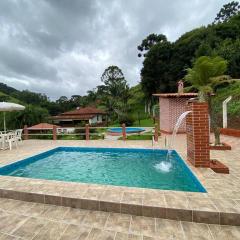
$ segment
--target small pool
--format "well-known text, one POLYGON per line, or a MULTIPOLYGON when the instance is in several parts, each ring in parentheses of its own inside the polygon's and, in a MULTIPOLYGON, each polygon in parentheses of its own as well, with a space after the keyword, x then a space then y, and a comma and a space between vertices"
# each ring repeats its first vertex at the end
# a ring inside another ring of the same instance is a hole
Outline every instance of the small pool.
MULTIPOLYGON (((142 128, 132 127, 126 127, 126 133, 137 133, 145 131, 146 130, 142 128)), ((118 128, 112 128, 108 129, 108 132, 113 133, 120 133, 118 134, 122 133, 122 128, 120 127, 116 127, 118 128)))
POLYGON ((78 182, 104 184, 123 186, 162 189, 198 192, 207 192, 195 176, 176 152, 173 150, 171 162, 165 162, 167 150, 135 149, 113 148, 91 148, 69 147, 59 147, 40 154, 11 164, 0 168, 0 175, 16 176, 20 177, 78 182))

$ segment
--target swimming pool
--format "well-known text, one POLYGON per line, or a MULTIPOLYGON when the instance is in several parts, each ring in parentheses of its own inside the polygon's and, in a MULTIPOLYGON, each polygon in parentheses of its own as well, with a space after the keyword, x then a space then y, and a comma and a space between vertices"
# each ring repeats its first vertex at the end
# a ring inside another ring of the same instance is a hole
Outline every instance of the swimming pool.
MULTIPOLYGON (((142 128, 132 127, 127 127, 126 129, 126 133, 139 133, 144 131, 146 130, 142 128)), ((108 129, 108 132, 113 133, 120 133, 118 134, 122 133, 122 128, 120 127, 115 127, 117 128, 112 128, 108 129)))
POLYGON ((160 189, 177 190, 199 192, 207 192, 195 176, 176 152, 173 150, 171 164, 170 168, 161 169, 156 166, 165 162, 167 151, 165 150, 137 149, 113 148, 93 148, 71 147, 59 147, 54 149, 31 157, 0 168, 0 175, 17 176, 19 177, 45 179, 78 182, 104 184, 123 186, 138 187, 160 189))

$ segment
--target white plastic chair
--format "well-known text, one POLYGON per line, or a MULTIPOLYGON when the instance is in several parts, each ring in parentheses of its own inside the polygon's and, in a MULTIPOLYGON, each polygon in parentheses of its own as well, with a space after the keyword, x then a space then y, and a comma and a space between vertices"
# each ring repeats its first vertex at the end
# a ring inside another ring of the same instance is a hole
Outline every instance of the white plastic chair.
POLYGON ((16 131, 15 129, 15 134, 16 140, 22 142, 22 135, 23 129, 17 129, 16 131))
POLYGON ((3 134, 4 133, 0 132, 0 149, 3 149, 4 147, 4 143, 5 139, 3 134))
POLYGON ((6 138, 5 143, 7 143, 10 150, 12 150, 12 145, 14 142, 17 149, 18 147, 18 141, 16 137, 16 134, 12 132, 10 132, 6 134, 6 138))

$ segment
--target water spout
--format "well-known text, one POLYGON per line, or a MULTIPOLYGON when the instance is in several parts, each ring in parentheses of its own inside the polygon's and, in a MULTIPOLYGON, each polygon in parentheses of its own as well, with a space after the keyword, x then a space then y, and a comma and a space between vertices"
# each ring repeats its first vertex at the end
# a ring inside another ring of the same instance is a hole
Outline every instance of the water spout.
POLYGON ((173 132, 171 138, 171 139, 168 146, 168 150, 171 150, 175 139, 177 133, 179 128, 181 125, 183 121, 189 113, 193 112, 191 111, 187 111, 183 113, 182 113, 178 119, 173 130, 173 132))
POLYGON ((191 111, 187 111, 183 113, 182 113, 178 119, 173 130, 173 132, 171 138, 167 147, 167 153, 166 160, 156 164, 154 167, 158 170, 162 172, 169 172, 171 170, 172 164, 171 157, 172 153, 172 149, 174 141, 176 137, 176 135, 183 121, 189 113, 193 112, 191 111))

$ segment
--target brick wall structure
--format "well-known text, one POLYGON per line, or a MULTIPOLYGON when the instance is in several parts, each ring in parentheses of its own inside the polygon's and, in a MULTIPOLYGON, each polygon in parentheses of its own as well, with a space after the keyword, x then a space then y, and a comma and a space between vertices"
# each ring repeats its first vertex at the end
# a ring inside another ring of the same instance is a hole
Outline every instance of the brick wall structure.
POLYGON ((210 167, 210 158, 209 135, 209 118, 208 105, 207 103, 203 103, 191 101, 188 101, 186 109, 188 111, 192 111, 192 113, 188 114, 186 120, 187 147, 187 160, 192 163, 196 167, 210 167))
MULTIPOLYGON (((154 96, 158 96, 159 98, 159 103, 160 111, 159 109, 160 121, 160 130, 161 132, 171 134, 178 119, 181 114, 186 111, 186 109, 187 101, 191 98, 196 97, 197 94, 193 93, 168 93, 166 94, 154 94, 154 96)), ((186 123, 184 119, 178 131, 178 133, 185 133, 186 131, 186 123)))

